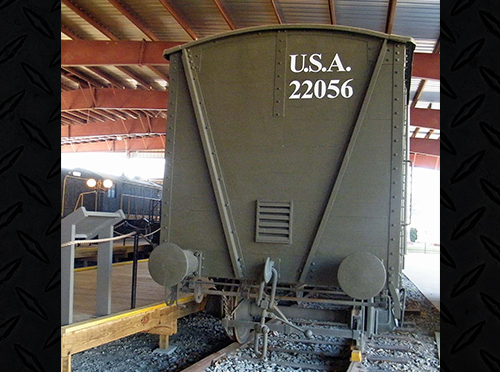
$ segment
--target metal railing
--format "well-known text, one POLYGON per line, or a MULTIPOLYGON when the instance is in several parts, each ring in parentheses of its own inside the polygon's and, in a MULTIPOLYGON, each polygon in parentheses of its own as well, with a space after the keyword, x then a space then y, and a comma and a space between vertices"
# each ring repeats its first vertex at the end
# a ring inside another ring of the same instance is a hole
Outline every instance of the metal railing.
POLYGON ((75 204, 74 210, 72 211, 76 211, 79 207, 85 206, 84 203, 84 196, 90 194, 94 194, 94 211, 97 211, 98 209, 98 198, 97 191, 94 190, 94 191, 83 192, 79 194, 79 195, 75 204))
POLYGON ((157 198, 139 196, 127 194, 122 194, 120 197, 120 208, 125 214, 127 219, 139 219, 146 218, 150 221, 154 221, 158 222, 160 220, 161 212, 161 199, 157 198))

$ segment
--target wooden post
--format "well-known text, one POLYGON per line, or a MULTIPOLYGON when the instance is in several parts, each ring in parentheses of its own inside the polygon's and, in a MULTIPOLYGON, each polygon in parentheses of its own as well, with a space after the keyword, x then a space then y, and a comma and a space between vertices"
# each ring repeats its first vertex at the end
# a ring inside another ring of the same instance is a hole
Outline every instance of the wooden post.
POLYGON ((61 359, 61 372, 71 372, 71 355, 67 355, 69 356, 62 356, 61 359))
POLYGON ((167 335, 159 335, 159 348, 162 349, 167 349, 169 346, 169 336, 167 335))

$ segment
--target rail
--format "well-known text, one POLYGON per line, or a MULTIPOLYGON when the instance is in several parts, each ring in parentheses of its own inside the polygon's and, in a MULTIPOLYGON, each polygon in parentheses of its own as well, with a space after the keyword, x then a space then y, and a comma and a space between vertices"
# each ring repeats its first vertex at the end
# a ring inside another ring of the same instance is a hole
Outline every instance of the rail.
POLYGON ((157 223, 160 219, 161 211, 161 199, 157 198, 149 197, 139 196, 128 194, 121 194, 120 199, 120 209, 124 211, 127 219, 139 219, 146 218, 151 221, 156 221, 157 223))

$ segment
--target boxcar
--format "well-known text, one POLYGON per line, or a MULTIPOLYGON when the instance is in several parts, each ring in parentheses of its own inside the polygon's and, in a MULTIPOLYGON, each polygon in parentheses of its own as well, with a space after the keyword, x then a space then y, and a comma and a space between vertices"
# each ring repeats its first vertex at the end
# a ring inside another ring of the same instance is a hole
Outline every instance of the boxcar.
POLYGON ((408 132, 408 99, 414 43, 408 38, 348 27, 302 25, 262 27, 240 30, 196 41, 164 52, 170 63, 170 77, 165 171, 160 244, 152 253, 149 263, 151 277, 171 290, 171 302, 182 292, 193 292, 200 302, 206 294, 222 294, 224 314, 223 326, 242 343, 253 329, 266 340, 269 329, 303 332, 308 338, 326 331, 294 325, 287 317, 335 320, 335 311, 326 316, 324 311, 285 306, 283 300, 331 303, 348 315, 349 327, 332 330, 327 334, 351 338, 362 347, 365 338, 398 325, 404 314, 404 291, 401 285, 406 239, 408 132), (280 322, 266 322, 273 318, 280 322))

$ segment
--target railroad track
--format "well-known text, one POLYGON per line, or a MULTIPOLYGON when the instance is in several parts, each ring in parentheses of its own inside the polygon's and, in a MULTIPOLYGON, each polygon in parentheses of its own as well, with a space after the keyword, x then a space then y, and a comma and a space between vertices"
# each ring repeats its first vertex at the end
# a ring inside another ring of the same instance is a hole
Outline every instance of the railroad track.
POLYGON ((393 345, 384 342, 387 338, 396 336, 383 336, 375 337, 367 343, 367 349, 372 351, 363 354, 363 359, 380 364, 382 367, 366 367, 357 361, 350 361, 351 350, 349 340, 341 339, 330 340, 321 338, 310 340, 273 333, 269 338, 268 357, 266 361, 262 360, 255 351, 253 337, 247 342, 243 344, 234 343, 183 370, 182 372, 194 372, 209 371, 213 372, 234 371, 293 371, 298 369, 305 371, 356 372, 382 372, 390 370, 389 366, 396 364, 400 365, 410 363, 410 358, 393 355, 395 353, 402 353, 410 350, 407 346, 393 345))

